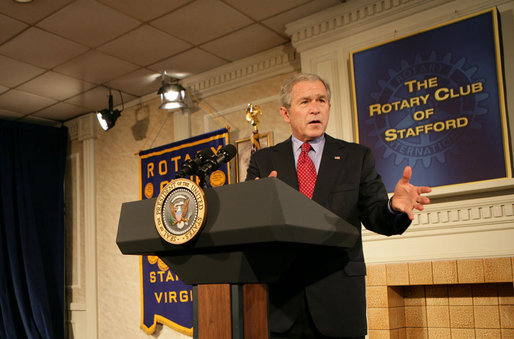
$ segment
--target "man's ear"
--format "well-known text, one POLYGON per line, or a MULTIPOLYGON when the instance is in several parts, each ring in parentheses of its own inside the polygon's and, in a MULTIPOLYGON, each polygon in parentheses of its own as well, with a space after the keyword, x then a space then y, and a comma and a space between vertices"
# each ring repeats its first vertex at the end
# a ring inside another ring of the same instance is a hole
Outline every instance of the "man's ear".
POLYGON ((282 106, 281 108, 280 106, 280 112, 282 116, 284 121, 288 123, 290 123, 289 114, 289 113, 286 107, 282 106))

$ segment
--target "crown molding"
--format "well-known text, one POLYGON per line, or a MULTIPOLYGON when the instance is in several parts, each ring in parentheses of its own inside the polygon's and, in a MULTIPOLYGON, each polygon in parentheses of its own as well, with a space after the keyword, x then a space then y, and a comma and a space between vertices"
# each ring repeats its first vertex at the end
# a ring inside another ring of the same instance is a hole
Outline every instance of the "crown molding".
POLYGON ((300 62, 299 57, 291 45, 286 44, 253 56, 227 64, 210 71, 188 77, 182 80, 182 85, 190 89, 195 96, 199 97, 206 97, 237 88, 265 79, 275 76, 295 71, 300 70, 300 62))
POLYGON ((401 0, 371 0, 369 1, 351 1, 341 4, 286 25, 286 32, 291 38, 292 44, 298 52, 300 52, 324 45, 342 38, 366 31, 397 20, 410 15, 418 13, 437 6, 454 2, 459 0, 401 0))
POLYGON ((509 4, 513 0, 370 0, 366 1, 349 1, 290 23, 286 25, 286 33, 290 36, 293 47, 300 53, 306 50, 322 46, 331 42, 390 23, 441 6, 443 15, 437 18, 433 18, 435 24, 442 20, 446 21, 482 10, 495 7, 499 8, 504 5, 509 4))

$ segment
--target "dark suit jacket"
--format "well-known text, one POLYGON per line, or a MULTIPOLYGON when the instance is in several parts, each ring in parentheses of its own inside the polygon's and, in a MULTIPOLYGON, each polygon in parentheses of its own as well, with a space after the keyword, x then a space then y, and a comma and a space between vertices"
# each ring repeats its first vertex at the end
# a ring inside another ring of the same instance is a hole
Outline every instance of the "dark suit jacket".
MULTIPOLYGON (((361 237, 352 248, 324 253, 306 253, 298 258, 296 265, 277 282, 269 285, 270 315, 269 319, 271 332, 286 332, 293 324, 301 305, 301 298, 305 297, 312 317, 317 328, 322 334, 330 336, 364 336, 367 331, 366 319, 365 278, 366 270, 364 261, 361 237)), ((385 235, 402 234, 410 224, 407 215, 402 213, 394 215, 387 209, 388 197, 380 176, 376 172, 374 159, 371 150, 364 146, 339 140, 325 135, 326 140, 313 196, 313 200, 340 216, 361 231, 361 222, 369 230, 385 235)), ((291 138, 277 145, 260 150, 251 157, 246 180, 251 180, 257 177, 267 177, 272 170, 277 170, 279 179, 298 190, 298 186, 291 138)))

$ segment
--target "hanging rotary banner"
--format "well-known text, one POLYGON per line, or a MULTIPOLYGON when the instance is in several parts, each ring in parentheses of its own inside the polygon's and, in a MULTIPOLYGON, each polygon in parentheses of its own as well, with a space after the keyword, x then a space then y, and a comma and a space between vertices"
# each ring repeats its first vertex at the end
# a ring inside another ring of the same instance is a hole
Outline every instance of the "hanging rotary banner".
MULTIPOLYGON (((186 242, 190 229, 194 230, 196 224, 188 225, 189 221, 199 217, 191 218, 189 211, 196 210, 190 201, 200 201, 193 196, 197 190, 200 194, 201 189, 194 189, 201 180, 195 175, 189 175, 178 180, 172 181, 181 170, 184 163, 190 161, 207 150, 215 154, 229 143, 228 129, 221 129, 206 134, 140 152, 140 160, 141 178, 140 195, 141 199, 147 199, 156 198, 167 190, 171 190, 174 194, 168 194, 166 199, 167 213, 163 213, 163 223, 167 223, 167 228, 179 233, 172 236, 186 242), (185 190, 182 186, 174 190, 174 182, 181 185, 185 182, 193 189, 185 190), (191 191, 191 198, 187 193, 191 191), (185 193, 179 194, 182 189, 185 193)), ((193 299, 192 286, 184 284, 174 272, 172 267, 168 267, 158 256, 140 256, 142 318, 140 327, 148 334, 154 333, 157 323, 163 324, 185 335, 193 336, 193 299)), ((230 170, 229 163, 223 163, 218 169, 211 173, 204 187, 215 187, 230 184, 230 170)))

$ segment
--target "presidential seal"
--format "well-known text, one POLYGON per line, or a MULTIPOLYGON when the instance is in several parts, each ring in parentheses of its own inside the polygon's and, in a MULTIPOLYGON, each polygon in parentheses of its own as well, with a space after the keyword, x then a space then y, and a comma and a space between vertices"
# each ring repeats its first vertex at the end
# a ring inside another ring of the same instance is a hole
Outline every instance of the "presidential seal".
POLYGON ((205 223, 207 206, 204 193, 200 186, 190 180, 181 178, 173 180, 165 186, 157 198, 154 213, 154 217, 156 228, 161 237, 168 242, 174 244, 182 244, 186 243, 195 237, 199 232, 205 223))

